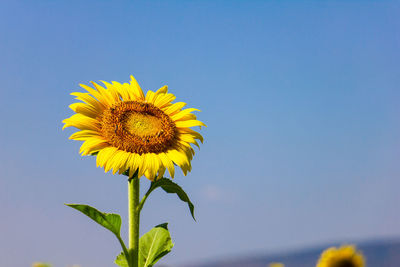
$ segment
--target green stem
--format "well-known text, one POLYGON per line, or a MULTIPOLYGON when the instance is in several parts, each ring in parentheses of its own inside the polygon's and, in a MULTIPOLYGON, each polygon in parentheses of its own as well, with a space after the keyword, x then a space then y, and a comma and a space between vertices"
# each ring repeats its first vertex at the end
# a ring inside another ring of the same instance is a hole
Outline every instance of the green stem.
POLYGON ((140 221, 139 198, 139 189, 140 187, 139 182, 139 178, 136 174, 128 180, 129 184, 128 188, 129 208, 129 254, 131 265, 131 267, 138 267, 139 255, 139 227, 140 221))
POLYGON ((125 245, 121 237, 120 236, 119 234, 117 237, 120 243, 123 250, 124 255, 128 263, 128 266, 131 266, 129 254, 128 250, 125 245))
POLYGON ((138 211, 139 209, 139 213, 141 211, 143 207, 146 200, 150 194, 154 189, 152 189, 151 185, 149 189, 143 197, 139 204, 138 211))

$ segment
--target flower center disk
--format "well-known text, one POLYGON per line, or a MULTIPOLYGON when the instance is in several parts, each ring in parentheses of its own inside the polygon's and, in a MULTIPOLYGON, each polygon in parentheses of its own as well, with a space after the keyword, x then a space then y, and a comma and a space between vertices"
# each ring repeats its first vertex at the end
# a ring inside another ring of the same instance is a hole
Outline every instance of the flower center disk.
POLYGON ((334 265, 333 267, 355 267, 355 266, 351 260, 345 259, 343 260, 341 260, 335 264, 334 265))
POLYGON ((125 151, 139 154, 148 153, 158 153, 165 152, 176 144, 178 134, 175 124, 168 115, 161 110, 150 103, 146 103, 134 101, 126 101, 114 105, 110 108, 104 111, 101 117, 101 132, 104 138, 113 146, 125 151))
POLYGON ((162 122, 160 118, 150 115, 132 112, 131 114, 128 114, 125 124, 127 131, 134 135, 137 135, 143 137, 149 136, 156 135, 161 132, 162 132, 162 122))

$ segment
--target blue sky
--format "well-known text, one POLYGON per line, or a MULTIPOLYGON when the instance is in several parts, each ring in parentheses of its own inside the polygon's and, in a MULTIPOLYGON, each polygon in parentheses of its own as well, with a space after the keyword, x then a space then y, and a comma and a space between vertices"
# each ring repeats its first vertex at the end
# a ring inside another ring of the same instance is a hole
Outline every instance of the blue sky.
MULTIPOLYGON (((67 140, 73 129, 61 131, 61 121, 73 113, 66 107, 74 101, 69 93, 81 90, 77 84, 101 80, 126 82, 133 73, 144 90, 157 89, 166 84, 177 99, 202 110, 198 117, 209 126, 200 130, 206 141, 193 160, 193 171, 185 178, 180 172, 175 181, 184 187, 194 202, 197 222, 193 222, 186 206, 174 197, 156 191, 145 205, 141 225, 143 233, 155 225, 167 221, 175 244, 173 251, 162 262, 172 264, 250 253, 287 250, 333 241, 342 242, 375 238, 394 238, 400 236, 400 215, 398 211, 400 179, 400 98, 399 1, 75 1, 3 1, 0 10, 0 114, 2 125, 0 132, 0 265, 22 267, 37 261, 47 261, 59 266, 79 264, 83 267, 110 267, 114 258, 120 251, 119 244, 112 235, 62 203, 87 203, 107 212, 119 212, 127 222, 127 187, 125 178, 108 174, 95 167, 95 158, 78 156, 79 142, 67 140)), ((149 184, 144 179, 142 192, 149 184)))

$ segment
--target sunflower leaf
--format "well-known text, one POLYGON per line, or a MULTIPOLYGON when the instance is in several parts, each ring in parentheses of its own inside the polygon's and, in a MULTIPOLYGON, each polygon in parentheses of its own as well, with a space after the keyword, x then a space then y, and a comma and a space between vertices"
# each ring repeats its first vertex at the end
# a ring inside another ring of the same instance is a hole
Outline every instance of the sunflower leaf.
POLYGON ((124 253, 122 251, 116 258, 114 262, 117 265, 121 267, 129 267, 129 266, 124 253))
POLYGON ((194 220, 196 220, 194 214, 194 206, 193 204, 184 190, 177 184, 166 178, 162 178, 152 183, 147 193, 147 195, 151 193, 155 188, 161 187, 165 192, 170 193, 174 193, 183 201, 187 203, 191 214, 194 220))
POLYGON ((79 211, 86 215, 96 222, 112 232, 118 237, 120 236, 121 220, 121 219, 120 215, 111 213, 110 214, 101 212, 94 208, 90 206, 81 204, 64 204, 79 211))
POLYGON ((170 234, 167 227, 168 223, 164 223, 155 227, 141 237, 139 241, 139 267, 152 267, 158 260, 164 256, 169 253, 174 245, 171 240, 170 234))

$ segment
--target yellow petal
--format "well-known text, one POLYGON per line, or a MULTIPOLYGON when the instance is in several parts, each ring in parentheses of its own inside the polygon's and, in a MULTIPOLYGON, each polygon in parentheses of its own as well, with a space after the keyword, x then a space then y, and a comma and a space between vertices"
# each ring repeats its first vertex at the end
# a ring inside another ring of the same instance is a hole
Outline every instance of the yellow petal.
POLYGON ((179 140, 179 143, 186 147, 190 148, 192 146, 189 144, 193 144, 196 145, 200 150, 200 147, 197 141, 193 139, 189 140, 191 141, 186 141, 181 138, 180 139, 182 140, 179 140))
POLYGON ((157 180, 163 177, 164 174, 166 170, 167 169, 163 166, 161 166, 158 173, 157 180))
POLYGON ((192 113, 188 114, 185 115, 181 118, 176 121, 192 120, 197 120, 197 118, 195 114, 190 114, 192 113))
POLYGON ((174 165, 171 159, 164 153, 159 153, 158 155, 161 160, 163 165, 167 168, 168 168, 168 171, 172 179, 173 177, 174 179, 174 171, 175 173, 174 165))
POLYGON ((79 84, 80 86, 86 90, 102 104, 105 106, 109 106, 108 100, 97 90, 92 88, 89 86, 83 84, 79 84))
POLYGON ((109 156, 106 161, 104 165, 104 169, 106 173, 107 172, 113 167, 112 165, 113 161, 113 157, 120 152, 119 151, 117 148, 115 151, 109 154, 109 156))
POLYGON ((153 104, 154 104, 154 102, 156 95, 153 91, 149 90, 146 95, 146 102, 153 104))
POLYGON ((100 137, 99 132, 91 130, 83 130, 75 133, 70 136, 69 139, 81 141, 85 141, 86 139, 94 137, 101 138, 101 135, 100 137))
POLYGON ((134 100, 131 97, 130 92, 129 94, 130 88, 129 84, 125 83, 120 86, 117 86, 117 90, 120 97, 123 101, 127 101, 134 100))
POLYGON ((99 152, 96 156, 96 163, 97 167, 104 167, 105 164, 118 149, 114 147, 107 147, 103 149, 99 151, 99 152))
POLYGON ((137 97, 137 100, 142 101, 146 100, 145 99, 144 94, 142 90, 134 77, 131 74, 131 81, 130 86, 134 93, 137 97))
POLYGON ((179 121, 175 122, 176 127, 181 128, 193 127, 198 126, 206 126, 203 122, 196 120, 189 120, 185 121, 179 121))
MULTIPOLYGON (((189 114, 194 111, 201 111, 195 108, 189 108, 184 110, 183 110, 179 112, 172 116, 171 117, 172 120, 176 121, 182 119, 184 116, 189 114)), ((191 115, 193 115, 192 113, 191 115)))
POLYGON ((115 102, 109 90, 107 90, 98 84, 92 81, 91 83, 92 83, 97 90, 101 95, 108 106, 112 106, 115 102))
POLYGON ((120 162, 118 161, 121 156, 122 155, 124 151, 118 150, 116 152, 111 155, 109 159, 106 163, 105 168, 105 172, 107 172, 112 169, 115 170, 120 162))
POLYGON ((163 165, 160 158, 159 158, 157 154, 153 153, 151 153, 151 154, 153 161, 154 172, 152 174, 154 179, 156 178, 158 171, 159 173, 160 167, 161 169, 163 165))
POLYGON ((187 158, 185 153, 180 152, 176 150, 170 150, 166 152, 167 156, 176 164, 182 168, 184 166, 189 164, 188 158, 187 158))
POLYGON ((195 131, 189 128, 183 128, 179 129, 180 134, 188 134, 192 135, 195 139, 201 140, 200 141, 202 144, 204 140, 202 136, 202 135, 195 131))
POLYGON ((133 177, 134 174, 139 167, 139 164, 140 156, 134 153, 130 153, 130 156, 128 160, 127 167, 129 167, 129 177, 133 177))
POLYGON ((172 115, 176 112, 181 110, 185 105, 186 107, 186 103, 182 102, 178 102, 176 103, 175 103, 166 108, 163 109, 164 112, 168 115, 172 115))
POLYGON ((153 182, 154 180, 155 179, 151 177, 153 177, 149 170, 146 170, 144 174, 145 177, 149 180, 153 182))
POLYGON ((138 165, 139 163, 138 176, 139 178, 143 176, 146 170, 146 167, 145 154, 141 154, 143 155, 138 155, 138 165))
POLYGON ((114 158, 114 163, 113 174, 114 174, 121 169, 122 169, 122 172, 126 171, 124 167, 129 157, 129 153, 124 151, 120 151, 120 153, 116 156, 114 158))
POLYGON ((126 101, 132 101, 130 100, 137 101, 138 99, 138 95, 137 95, 135 90, 132 89, 132 88, 128 83, 120 84, 116 82, 113 82, 113 84, 119 84, 120 86, 120 90, 124 95, 123 99, 126 101))
POLYGON ((109 146, 110 145, 106 142, 101 142, 103 143, 98 143, 94 145, 93 145, 89 148, 87 150, 86 154, 82 154, 85 155, 89 155, 100 151, 105 148, 109 146))
POLYGON ((113 84, 111 84, 105 81, 101 81, 106 87, 112 97, 114 103, 119 102, 120 102, 120 98, 118 92, 118 86, 115 86, 113 81, 113 84))
POLYGON ((166 85, 162 87, 155 92, 156 95, 162 94, 166 94, 168 91, 168 86, 166 85))
POLYGON ((87 139, 81 146, 79 153, 82 153, 82 155, 86 155, 91 154, 98 151, 100 149, 108 146, 108 144, 105 140, 97 138, 89 138, 91 139, 87 139))
POLYGON ((65 124, 62 129, 64 129, 67 127, 75 127, 82 130, 90 130, 99 131, 100 124, 97 120, 86 116, 82 114, 78 113, 73 115, 69 118, 63 120, 62 122, 65 124))
POLYGON ((100 115, 98 110, 95 109, 92 105, 83 103, 74 103, 68 106, 74 111, 74 112, 83 114, 84 115, 93 118, 95 118, 100 115))
POLYGON ((162 109, 171 106, 171 102, 175 100, 176 99, 175 95, 171 94, 161 94, 157 96, 157 97, 154 101, 154 105, 162 109))
POLYGON ((155 160, 154 161, 153 153, 146 153, 145 155, 144 153, 145 169, 145 175, 149 180, 153 181, 155 177, 155 175, 157 171, 157 164, 155 160))
POLYGON ((105 105, 100 102, 99 102, 92 96, 88 93, 74 92, 70 94, 77 97, 75 98, 78 100, 80 100, 94 107, 99 113, 103 111, 106 107, 105 105))

